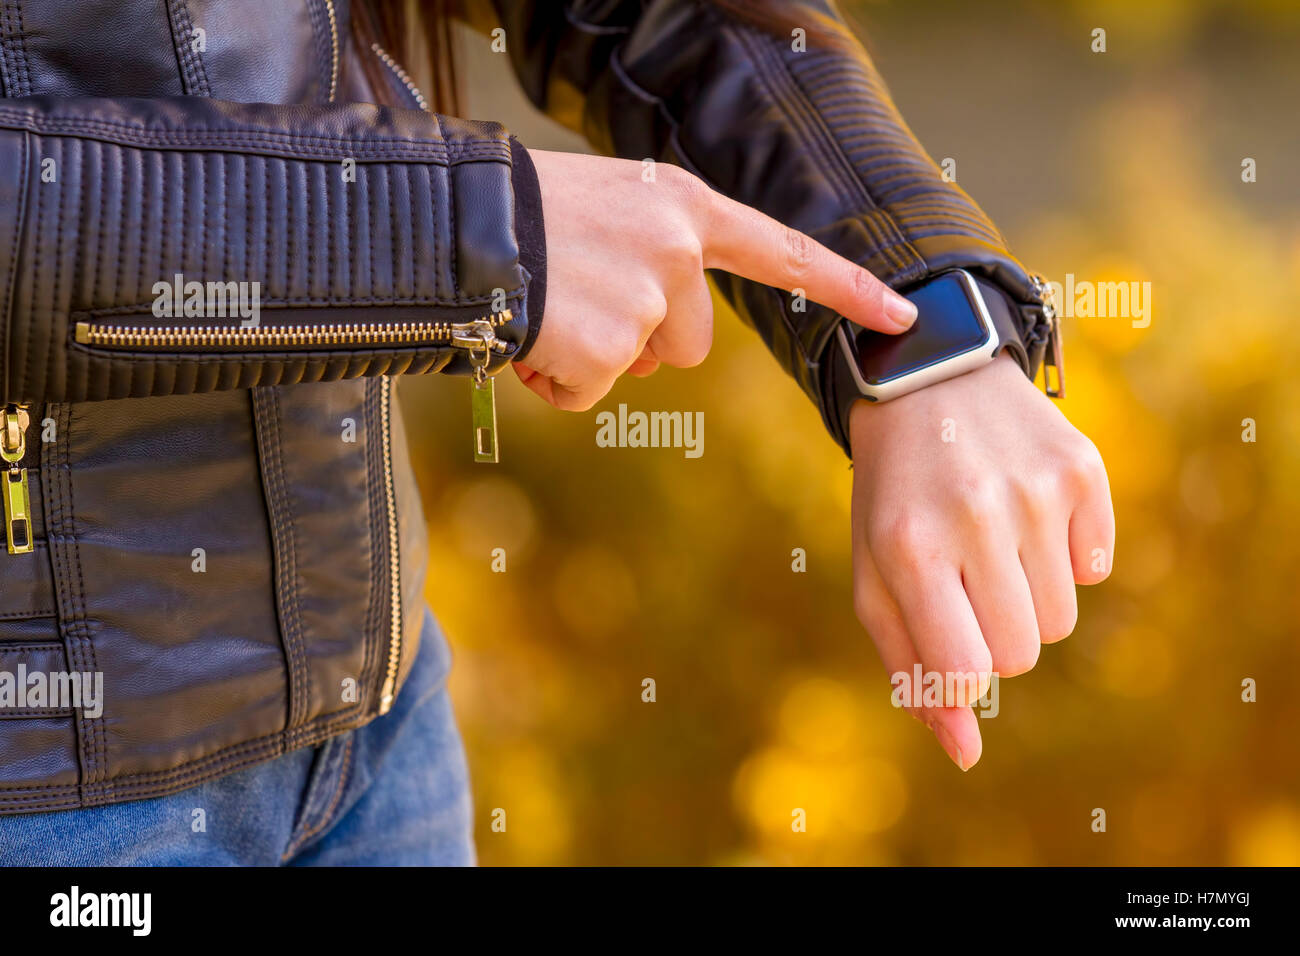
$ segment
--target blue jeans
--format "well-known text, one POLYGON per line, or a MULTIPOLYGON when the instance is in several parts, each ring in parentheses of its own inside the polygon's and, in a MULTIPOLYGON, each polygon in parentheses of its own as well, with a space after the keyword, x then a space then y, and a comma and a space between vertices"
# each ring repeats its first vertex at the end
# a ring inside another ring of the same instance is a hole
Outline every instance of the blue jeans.
POLYGON ((0 817, 0 865, 158 865, 162 866, 275 865, 474 865, 473 820, 466 761, 445 685, 451 650, 427 610, 417 658, 391 712, 363 727, 267 762, 165 797, 85 809, 0 817))

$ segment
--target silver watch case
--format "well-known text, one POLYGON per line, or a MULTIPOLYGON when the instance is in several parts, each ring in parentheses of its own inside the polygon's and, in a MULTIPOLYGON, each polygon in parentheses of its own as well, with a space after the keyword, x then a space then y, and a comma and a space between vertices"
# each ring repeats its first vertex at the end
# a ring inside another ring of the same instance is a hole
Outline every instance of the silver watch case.
POLYGON ((970 273, 960 268, 940 274, 946 275, 955 273, 961 277, 969 299, 985 332, 985 341, 975 348, 880 383, 868 382, 862 377, 854 351, 842 321, 836 333, 847 364, 857 387, 863 396, 874 402, 890 401, 901 396, 987 365, 992 361, 1001 344, 983 296, 970 273))

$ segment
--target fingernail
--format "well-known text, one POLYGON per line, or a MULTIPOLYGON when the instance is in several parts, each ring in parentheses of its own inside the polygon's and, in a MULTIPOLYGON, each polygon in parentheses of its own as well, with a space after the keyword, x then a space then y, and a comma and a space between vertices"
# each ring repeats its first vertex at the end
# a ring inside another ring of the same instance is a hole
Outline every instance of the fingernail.
POLYGON ((968 769, 965 763, 964 756, 960 748, 946 729, 941 726, 935 725, 934 731, 938 740, 945 751, 959 768, 964 772, 968 769))
POLYGON ((919 314, 915 304, 903 297, 891 291, 886 294, 884 304, 886 315, 902 329, 910 328, 919 314))

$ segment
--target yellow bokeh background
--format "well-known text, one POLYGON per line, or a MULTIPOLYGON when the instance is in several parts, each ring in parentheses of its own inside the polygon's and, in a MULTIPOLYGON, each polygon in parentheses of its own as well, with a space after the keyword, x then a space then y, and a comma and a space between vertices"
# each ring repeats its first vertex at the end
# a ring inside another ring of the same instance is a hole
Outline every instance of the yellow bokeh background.
MULTIPOLYGON (((1066 319, 1069 395, 1061 410, 1097 442, 1109 466, 1119 530, 1113 575, 1080 595, 1080 624, 1069 641, 1045 649, 1035 671, 1001 684, 1001 714, 983 722, 984 759, 967 775, 955 769, 922 727, 890 706, 887 678, 852 611, 848 517, 850 471, 813 409, 746 328, 719 305, 715 349, 701 368, 624 381, 590 414, 554 412, 506 375, 498 381, 501 464, 472 463, 466 381, 432 376, 401 384, 432 543, 428 596, 456 651, 450 686, 471 760, 480 857, 485 864, 1300 864, 1300 658, 1295 621, 1300 607, 1300 413, 1295 377, 1300 279, 1299 13, 1291 2, 844 3, 918 136, 936 159, 955 158, 958 182, 988 209, 1019 256, 1050 278, 1151 282, 1152 322, 1144 329, 1118 318, 1066 319), (690 461, 678 450, 597 448, 595 413, 622 403, 633 409, 704 412, 704 456, 690 461), (792 549, 806 550, 807 573, 791 573, 792 549), (1257 160, 1257 182, 1242 182, 1243 158, 1257 160), (492 549, 505 548, 507 571, 492 572, 492 549), (1106 53, 1090 50, 1096 27, 1106 29, 1106 53), (1094 809, 1106 810, 1106 833, 1092 831, 1094 809), (1242 702, 1244 680, 1256 682, 1257 701, 1242 702), (1257 441, 1242 441, 1244 419, 1255 423, 1257 441), (491 828, 495 809, 505 810, 505 832, 491 828)), ((531 114, 493 62, 467 50, 472 114, 505 121, 532 145, 574 149, 575 140, 531 114)))

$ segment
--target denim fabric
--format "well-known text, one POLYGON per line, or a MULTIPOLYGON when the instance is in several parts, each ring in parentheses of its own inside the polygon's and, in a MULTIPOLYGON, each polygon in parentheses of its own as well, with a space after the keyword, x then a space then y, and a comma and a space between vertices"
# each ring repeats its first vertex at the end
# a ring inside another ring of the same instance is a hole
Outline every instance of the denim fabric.
POLYGON ((165 797, 78 810, 0 817, 0 865, 202 865, 472 865, 475 861, 468 769, 445 684, 451 652, 431 613, 426 612, 420 647, 407 680, 390 713, 314 748, 306 748, 165 797))

